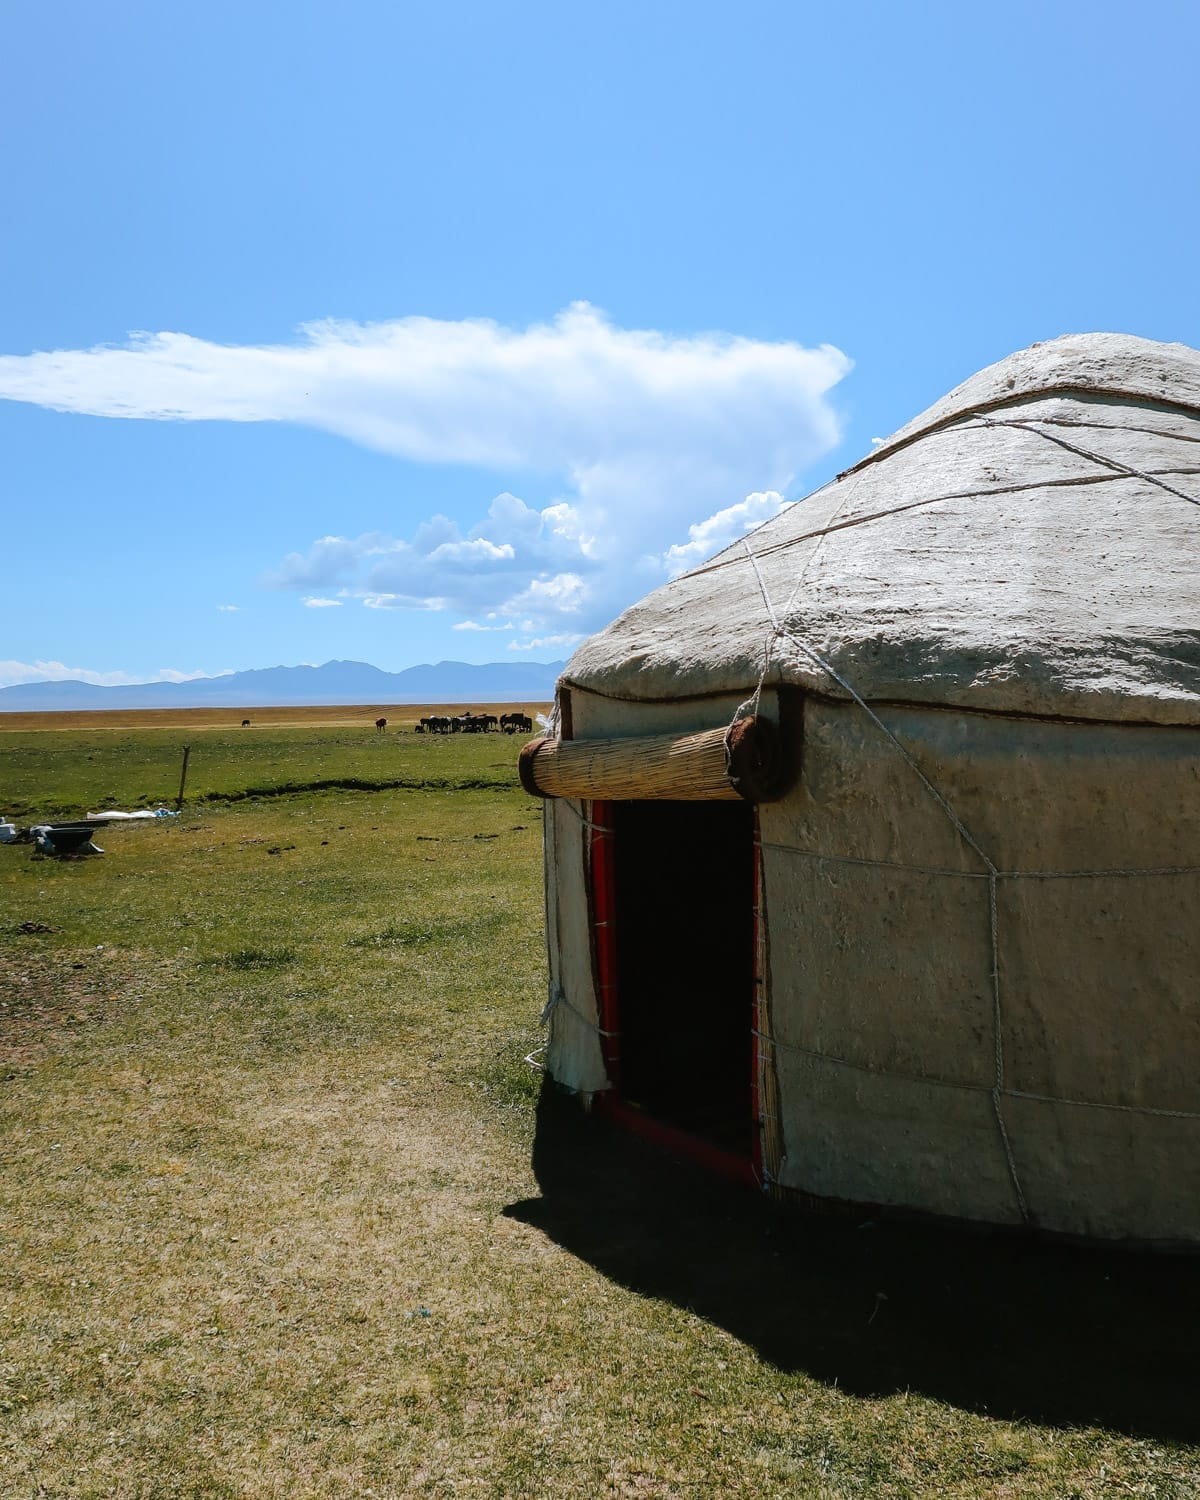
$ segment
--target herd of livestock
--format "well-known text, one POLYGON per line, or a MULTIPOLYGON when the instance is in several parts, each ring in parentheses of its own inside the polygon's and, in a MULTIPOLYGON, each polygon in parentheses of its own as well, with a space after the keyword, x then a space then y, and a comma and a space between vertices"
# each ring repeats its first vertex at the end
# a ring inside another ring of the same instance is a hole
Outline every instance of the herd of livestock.
MULTIPOLYGON (((533 721, 527 714, 518 711, 497 716, 489 713, 478 714, 468 711, 456 716, 423 716, 414 727, 414 733, 484 733, 497 730, 507 734, 522 733, 532 733, 533 721)), ((374 721, 376 731, 381 734, 387 730, 388 719, 381 716, 374 721)), ((251 727, 251 720, 247 717, 241 721, 241 728, 251 727)))
POLYGON ((469 711, 457 716, 430 716, 421 718, 415 728, 416 733, 444 734, 461 733, 482 733, 497 731, 512 734, 520 732, 531 733, 533 728, 533 720, 522 712, 497 715, 486 713, 473 713, 469 711))

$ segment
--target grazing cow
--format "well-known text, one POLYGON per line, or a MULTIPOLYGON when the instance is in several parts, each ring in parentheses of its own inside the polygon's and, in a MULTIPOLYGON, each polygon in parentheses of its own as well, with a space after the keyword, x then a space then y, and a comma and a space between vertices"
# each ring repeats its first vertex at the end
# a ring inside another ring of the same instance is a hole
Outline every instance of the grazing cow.
POLYGON ((385 732, 388 720, 384 717, 380 717, 375 722, 376 731, 380 733, 385 732))
POLYGON ((251 721, 247 718, 248 719, 243 719, 241 727, 250 727, 251 721))

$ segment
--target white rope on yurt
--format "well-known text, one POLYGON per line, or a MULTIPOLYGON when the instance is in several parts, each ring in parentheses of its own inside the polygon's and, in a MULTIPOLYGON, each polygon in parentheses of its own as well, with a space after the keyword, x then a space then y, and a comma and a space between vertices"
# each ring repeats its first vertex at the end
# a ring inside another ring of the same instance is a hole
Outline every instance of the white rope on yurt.
POLYGON ((575 806, 575 799, 564 797, 557 797, 553 799, 557 805, 566 807, 585 830, 591 833, 603 835, 609 833, 609 829, 591 820, 580 808, 575 806))
POLYGON ((820 656, 817 652, 779 621, 755 555, 747 545, 746 550, 753 567, 772 627, 771 637, 772 649, 776 640, 785 638, 802 651, 852 698, 882 733, 887 737, 941 808, 965 843, 980 857, 990 875, 995 875, 996 867, 956 814, 951 806, 926 775, 914 758, 847 679, 820 656))
POLYGON ((556 984, 553 989, 540 1017, 541 1024, 548 1025, 551 1017, 562 1006, 582 1023, 601 1037, 610 1038, 618 1036, 618 1032, 605 1030, 592 1018, 587 1015, 571 1002, 560 984, 556 984))
MULTIPOLYGON (((731 738, 735 724, 746 715, 757 715, 766 679, 772 663, 775 645, 781 634, 779 622, 764 590, 764 598, 773 627, 764 640, 762 664, 753 693, 736 710, 727 729, 725 744, 727 770, 732 765, 731 738)), ((812 533, 808 539, 816 539, 817 545, 811 550, 801 566, 795 585, 784 606, 783 614, 786 618, 827 535, 848 525, 858 524, 854 521, 838 522, 837 517, 842 513, 849 498, 847 494, 835 508, 830 523, 819 531, 812 533)), ((743 545, 757 574, 758 567, 748 538, 743 538, 743 545)))
POLYGON ((1194 505, 1200 506, 1200 499, 1168 483, 1151 473, 1137 469, 1120 461, 1071 443, 1044 430, 1034 422, 1014 419, 996 419, 977 412, 966 426, 980 425, 991 428, 1003 427, 1023 430, 1054 444, 1076 455, 1098 464, 1123 476, 1138 478, 1194 505))
MULTIPOLYGON (((943 1078, 927 1074, 917 1074, 894 1068, 880 1068, 821 1050, 782 1040, 767 1032, 756 1029, 754 1035, 774 1048, 877 1077, 897 1079, 905 1082, 957 1091, 991 1094, 992 1085, 943 1078)), ((1005 1097, 1047 1104, 1187 1120, 1200 1120, 1200 1112, 1167 1109, 1153 1106, 1131 1105, 1045 1094, 1007 1087, 1002 1091, 1005 1097)))
POLYGON ((850 696, 898 752, 946 816, 960 837, 984 864, 988 879, 994 1050, 994 1077, 991 1100, 1014 1194, 1022 1220, 1029 1223, 1030 1214, 1005 1121, 1001 1102, 1004 1086, 1003 1028, 999 975, 998 917, 996 891, 996 866, 907 749, 844 676, 779 620, 755 554, 745 542, 746 553, 751 562, 771 625, 771 651, 778 639, 786 639, 799 649, 850 696))
MULTIPOLYGON (((911 501, 858 516, 828 522, 824 526, 764 546, 755 554, 761 559, 776 552, 790 550, 804 542, 920 508, 955 500, 986 499, 1023 492, 1108 482, 1116 478, 1135 477, 1200 507, 1200 499, 1153 474, 1056 437, 1042 429, 1046 426, 1076 427, 1109 431, 1141 431, 1153 436, 1167 436, 1173 441, 1199 443, 1200 439, 1181 433, 1164 434, 1155 429, 1074 421, 1059 417, 1024 421, 1013 418, 996 418, 976 411, 921 436, 934 437, 961 431, 972 426, 1003 427, 1025 430, 1110 471, 1090 478, 1080 475, 948 492, 911 501)), ((697 577, 738 564, 745 559, 736 555, 717 558, 688 572, 687 577, 697 577)), ((790 612, 790 600, 783 613, 790 612)))
MULTIPOLYGON (((907 510, 923 510, 929 505, 940 505, 951 499, 995 499, 995 495, 1021 495, 1029 490, 1048 489, 1070 489, 1078 484, 1108 484, 1117 478, 1125 478, 1124 470, 1109 474, 1074 474, 1069 478, 1045 478, 1026 484, 995 484, 989 489, 952 489, 943 495, 927 495, 920 499, 910 499, 902 505, 890 505, 884 510, 872 510, 863 516, 851 516, 779 541, 772 541, 753 555, 763 558, 777 552, 789 552, 803 541, 815 541, 839 531, 847 531, 854 526, 866 526, 875 520, 886 520, 890 516, 900 516, 907 510)), ((744 556, 728 556, 691 568, 682 577, 701 577, 745 561, 744 556)))
MULTIPOLYGON (((818 861, 896 870, 911 873, 960 879, 985 880, 990 878, 987 872, 957 870, 949 867, 928 866, 906 862, 836 854, 760 839, 759 847, 818 861)), ((1088 869, 1084 870, 1008 871, 996 870, 996 881, 1023 879, 1050 880, 1188 876, 1200 874, 1200 865, 1088 869)))

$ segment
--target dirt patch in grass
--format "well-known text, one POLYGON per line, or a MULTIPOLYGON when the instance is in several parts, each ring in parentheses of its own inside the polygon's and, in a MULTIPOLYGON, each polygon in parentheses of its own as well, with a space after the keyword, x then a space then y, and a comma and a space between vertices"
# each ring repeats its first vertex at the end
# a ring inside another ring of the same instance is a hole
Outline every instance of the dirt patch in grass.
POLYGON ((95 952, 77 953, 38 949, 36 936, 22 934, 17 940, 27 946, 0 951, 0 1077, 13 1077, 61 1048, 78 1028, 108 1017, 118 1005, 127 978, 95 952))

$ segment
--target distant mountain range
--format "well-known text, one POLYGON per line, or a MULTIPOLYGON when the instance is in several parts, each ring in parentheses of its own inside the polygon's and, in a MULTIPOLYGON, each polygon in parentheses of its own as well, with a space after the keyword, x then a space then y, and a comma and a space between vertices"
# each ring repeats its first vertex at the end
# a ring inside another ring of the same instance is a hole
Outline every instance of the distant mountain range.
POLYGON ((180 682, 159 682, 122 686, 99 686, 75 680, 37 682, 0 688, 0 712, 211 707, 243 708, 316 705, 385 705, 406 703, 481 704, 485 703, 550 701, 564 663, 510 662, 475 664, 452 661, 419 665, 393 673, 356 661, 331 661, 319 666, 272 667, 180 682))

